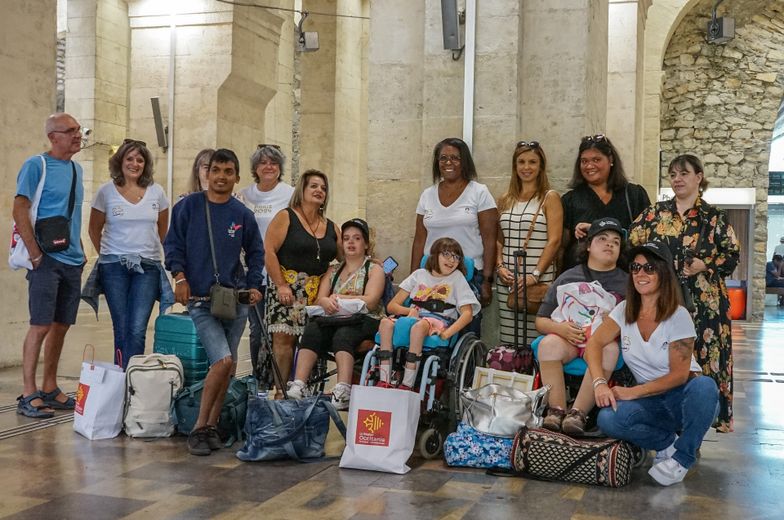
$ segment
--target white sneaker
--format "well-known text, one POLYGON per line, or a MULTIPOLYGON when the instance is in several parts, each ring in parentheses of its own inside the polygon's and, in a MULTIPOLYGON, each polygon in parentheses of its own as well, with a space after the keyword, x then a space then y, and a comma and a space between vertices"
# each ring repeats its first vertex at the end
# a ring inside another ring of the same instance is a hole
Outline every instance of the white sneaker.
POLYGON ((287 383, 287 394, 289 398, 294 399, 301 399, 305 397, 307 392, 306 386, 304 382, 300 380, 295 380, 287 383))
POLYGON ((350 398, 351 386, 345 383, 337 383, 335 387, 333 388, 331 401, 334 407, 340 411, 349 409, 349 402, 350 398))
POLYGON ((668 486, 683 481, 688 471, 688 469, 684 467, 674 459, 670 458, 651 467, 648 474, 662 486, 668 486))
POLYGON ((652 465, 655 465, 668 459, 672 458, 672 457, 676 451, 674 445, 678 438, 678 436, 676 433, 673 443, 669 446, 663 450, 657 451, 652 465))

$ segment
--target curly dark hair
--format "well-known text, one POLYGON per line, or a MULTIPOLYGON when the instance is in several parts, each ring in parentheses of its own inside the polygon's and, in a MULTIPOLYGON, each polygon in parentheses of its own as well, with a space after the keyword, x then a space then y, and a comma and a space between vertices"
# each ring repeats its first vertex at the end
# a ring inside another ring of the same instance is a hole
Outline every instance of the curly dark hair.
POLYGON ((127 139, 110 158, 108 164, 110 176, 116 186, 125 186, 125 179, 122 172, 122 164, 127 154, 135 150, 143 157, 145 162, 143 171, 137 182, 140 187, 146 187, 153 184, 153 162, 151 153, 143 142, 134 140, 127 139))

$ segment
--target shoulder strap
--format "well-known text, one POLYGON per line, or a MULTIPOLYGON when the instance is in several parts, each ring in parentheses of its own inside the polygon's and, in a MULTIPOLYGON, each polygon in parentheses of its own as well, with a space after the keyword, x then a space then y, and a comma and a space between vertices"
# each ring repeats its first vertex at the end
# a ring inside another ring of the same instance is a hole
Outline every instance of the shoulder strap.
POLYGON ((206 214, 208 235, 209 237, 210 249, 215 279, 216 283, 219 283, 219 275, 216 258, 214 243, 213 234, 211 223, 211 216, 209 202, 207 195, 204 192, 205 208, 206 214))
POLYGON ((547 197, 552 190, 548 190, 542 198, 541 202, 539 204, 532 220, 524 243, 522 249, 526 250, 529 241, 532 235, 533 230, 536 222, 541 211, 543 207, 547 197))
POLYGON ((330 290, 330 295, 335 292, 334 291, 336 286, 339 279, 339 277, 346 265, 345 261, 344 261, 342 262, 341 262, 333 277, 330 290))
POLYGON ((588 268, 587 263, 583 263, 582 266, 585 277, 591 282, 595 281, 595 279, 592 274, 590 269, 588 268))
POLYGON ((72 181, 71 185, 69 201, 68 210, 68 219, 71 219, 75 204, 75 190, 77 174, 74 162, 71 160, 72 172, 72 181))
POLYGON ((629 185, 627 182, 625 189, 625 198, 630 221, 630 223, 634 222, 634 219, 630 205, 629 196, 629 185))
POLYGON ((363 294, 366 289, 369 278, 369 272, 372 267, 370 261, 370 259, 366 259, 365 266, 364 264, 365 270, 365 274, 363 284, 363 294))

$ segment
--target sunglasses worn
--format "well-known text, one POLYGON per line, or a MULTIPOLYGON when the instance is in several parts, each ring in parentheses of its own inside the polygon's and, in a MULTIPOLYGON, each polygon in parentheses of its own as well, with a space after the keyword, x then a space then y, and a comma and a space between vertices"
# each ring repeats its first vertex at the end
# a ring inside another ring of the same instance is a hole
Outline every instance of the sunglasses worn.
POLYGON ((145 147, 147 146, 147 143, 143 141, 129 138, 125 138, 127 139, 124 139, 122 144, 124 145, 129 144, 136 144, 145 147))
POLYGON ((642 264, 635 262, 630 264, 629 268, 632 274, 638 274, 642 270, 649 275, 656 273, 656 268, 654 264, 648 263, 642 264))
POLYGON ((448 260, 450 259, 455 261, 458 262, 462 259, 462 256, 458 254, 448 251, 442 251, 439 253, 441 257, 448 260))
POLYGON ((281 151, 281 147, 280 146, 276 144, 272 144, 262 143, 263 144, 258 144, 257 149, 260 149, 266 147, 271 147, 279 151, 281 151))
POLYGON ((516 148, 525 147, 532 148, 539 148, 541 144, 537 141, 520 141, 516 143, 516 148))
POLYGON ((583 137, 582 140, 583 143, 588 142, 600 142, 608 140, 604 134, 596 134, 594 135, 588 135, 583 137))

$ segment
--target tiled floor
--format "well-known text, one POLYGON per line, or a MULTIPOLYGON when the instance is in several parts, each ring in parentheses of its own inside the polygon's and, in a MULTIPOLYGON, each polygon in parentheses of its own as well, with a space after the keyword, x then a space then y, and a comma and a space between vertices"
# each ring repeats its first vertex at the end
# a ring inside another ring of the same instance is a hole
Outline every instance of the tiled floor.
MULTIPOLYGON (((183 437, 148 442, 121 437, 105 441, 88 441, 72 431, 70 416, 61 412, 54 420, 37 422, 16 415, 14 401, 20 387, 20 369, 0 369, 0 518, 127 518, 131 519, 206 518, 324 519, 427 518, 463 519, 546 518, 596 519, 601 518, 657 519, 664 518, 784 518, 780 501, 784 493, 784 355, 784 310, 769 307, 764 324, 735 323, 733 330, 736 365, 736 433, 720 435, 710 432, 702 447, 701 458, 683 484, 664 489, 653 482, 644 469, 636 469, 632 485, 617 490, 487 476, 483 471, 449 469, 441 462, 412 459, 413 471, 403 476, 339 469, 335 458, 311 464, 289 462, 244 463, 235 458, 233 449, 223 449, 204 459, 187 455, 183 437)), ((106 313, 98 323, 85 311, 67 338, 67 354, 62 362, 63 389, 75 390, 84 342, 95 343, 101 359, 109 359, 111 333, 106 313)), ((332 431, 327 455, 338 456, 342 448, 342 440, 332 431)), ((248 371, 247 359, 239 368, 248 371)), ((247 353, 247 339, 240 350, 247 353)))

